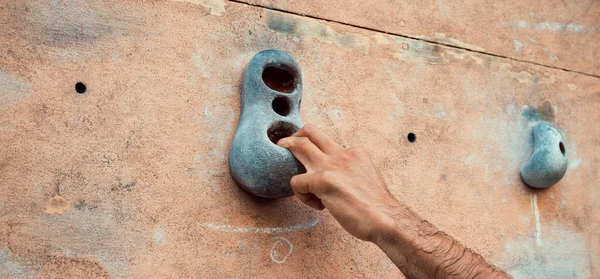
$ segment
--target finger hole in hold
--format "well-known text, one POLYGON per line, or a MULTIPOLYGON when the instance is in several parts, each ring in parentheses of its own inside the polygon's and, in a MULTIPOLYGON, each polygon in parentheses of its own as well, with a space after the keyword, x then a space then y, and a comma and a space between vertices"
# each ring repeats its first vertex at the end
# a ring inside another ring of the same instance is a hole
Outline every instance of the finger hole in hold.
POLYGON ((280 139, 288 137, 292 135, 299 130, 298 129, 295 125, 294 125, 290 123, 281 121, 279 121, 272 125, 267 131, 267 135, 271 142, 275 144, 277 144, 277 143, 280 139))
POLYGON ((560 142, 559 145, 560 150, 563 155, 566 156, 565 153, 566 155, 566 151, 564 146, 562 142, 560 142))
POLYGON ((278 114, 283 116, 287 116, 291 111, 291 107, 289 99, 285 97, 279 96, 274 99, 272 103, 272 107, 274 111, 278 114))
POLYGON ((296 89, 298 82, 297 74, 290 67, 283 65, 271 65, 273 66, 268 66, 263 70, 262 77, 264 84, 270 88, 276 91, 283 93, 292 93, 296 89))

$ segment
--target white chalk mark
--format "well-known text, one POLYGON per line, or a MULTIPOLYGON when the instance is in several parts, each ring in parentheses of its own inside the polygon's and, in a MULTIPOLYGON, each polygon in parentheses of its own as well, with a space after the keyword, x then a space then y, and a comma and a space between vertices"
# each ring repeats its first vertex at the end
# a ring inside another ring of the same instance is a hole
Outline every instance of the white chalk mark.
POLYGON ((293 250, 293 246, 291 242, 287 239, 283 237, 278 236, 273 238, 276 239, 276 240, 271 249, 270 255, 273 262, 280 264, 283 264, 286 260, 291 254, 293 250), (288 248, 288 252, 283 258, 279 257, 281 256, 277 251, 277 246, 286 245, 283 243, 287 243, 288 248), (280 259, 277 258, 282 258, 280 259))
POLYGON ((573 159, 575 160, 570 160, 569 163, 569 169, 574 169, 578 167, 582 164, 582 160, 578 159, 573 159))
POLYGON ((579 33, 593 31, 597 28, 596 27, 584 26, 579 24, 571 23, 548 22, 531 22, 519 21, 517 24, 511 24, 523 29, 527 28, 532 29, 540 31, 548 31, 553 32, 566 31, 579 33))
POLYGON ((513 40, 515 51, 515 52, 520 53, 524 45, 521 41, 517 40, 513 40))
POLYGON ((309 223, 305 224, 298 224, 287 227, 267 227, 263 228, 259 227, 236 227, 229 225, 217 225, 210 223, 205 222, 200 224, 201 227, 213 230, 213 231, 222 232, 240 233, 271 234, 278 234, 297 231, 304 231, 309 230, 313 228, 318 224, 319 220, 315 218, 315 220, 309 223))
POLYGON ((532 194, 531 203, 532 209, 535 219, 535 233, 536 243, 538 246, 542 246, 541 231, 541 226, 540 215, 537 203, 537 196, 534 194, 532 194))
POLYGON ((158 244, 161 245, 163 244, 165 236, 164 231, 162 228, 157 228, 159 229, 156 229, 153 235, 153 241, 158 244))

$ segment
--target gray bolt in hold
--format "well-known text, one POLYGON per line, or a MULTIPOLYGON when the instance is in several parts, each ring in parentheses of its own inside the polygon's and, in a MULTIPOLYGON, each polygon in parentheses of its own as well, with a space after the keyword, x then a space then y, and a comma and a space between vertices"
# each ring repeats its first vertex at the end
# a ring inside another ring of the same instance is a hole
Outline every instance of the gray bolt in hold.
POLYGON ((568 163, 568 159, 564 144, 564 141, 561 135, 550 123, 544 122, 540 122, 533 127, 533 135, 534 149, 531 157, 525 165, 523 165, 520 171, 521 177, 526 184, 534 188, 547 188, 555 184, 562 179, 566 172, 568 163))
POLYGON ((251 59, 245 70, 242 83, 241 110, 239 122, 231 147, 229 157, 230 172, 237 184, 244 190, 254 195, 266 198, 275 198, 291 196, 293 192, 290 187, 290 181, 293 176, 306 171, 303 165, 286 149, 275 144, 280 139, 291 135, 303 126, 300 117, 300 107, 302 88, 302 78, 299 66, 292 56, 287 53, 276 50, 266 50, 258 53, 251 59))

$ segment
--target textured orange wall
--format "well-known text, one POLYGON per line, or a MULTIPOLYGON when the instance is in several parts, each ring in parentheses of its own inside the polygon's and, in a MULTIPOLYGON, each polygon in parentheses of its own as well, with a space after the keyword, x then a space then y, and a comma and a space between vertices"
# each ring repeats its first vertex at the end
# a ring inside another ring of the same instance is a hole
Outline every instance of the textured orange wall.
MULTIPOLYGON (((394 195, 434 224, 497 265, 519 278, 600 278, 599 194, 600 123, 600 79, 592 72, 578 73, 398 36, 234 2, 206 1, 89 1, 51 2, 4 1, 0 8, 0 278, 66 276, 238 278, 377 278, 402 277, 394 265, 374 245, 351 238, 327 212, 314 212, 293 198, 266 202, 252 198, 236 187, 229 174, 227 156, 238 118, 241 77, 246 64, 257 51, 273 48, 288 51, 298 60, 304 75, 303 122, 317 124, 342 144, 366 146, 394 195), (545 100, 558 110, 553 122, 565 137, 570 163, 565 179, 546 191, 531 191, 520 181, 519 169, 531 153, 531 123, 524 112, 535 108, 545 100), (79 96, 73 88, 78 80, 87 84, 87 92, 79 96), (406 140, 409 131, 418 135, 415 144, 406 140)), ((582 51, 589 51, 590 46, 581 44, 582 51)), ((587 43, 597 47, 597 39, 587 43)))

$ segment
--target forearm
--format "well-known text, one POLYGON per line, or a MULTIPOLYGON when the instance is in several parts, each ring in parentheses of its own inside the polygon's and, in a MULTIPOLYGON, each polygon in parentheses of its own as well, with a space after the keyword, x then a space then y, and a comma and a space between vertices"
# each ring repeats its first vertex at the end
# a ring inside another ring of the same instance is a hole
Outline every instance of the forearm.
POLYGON ((506 274, 490 265, 481 257, 458 243, 418 216, 397 201, 390 193, 373 165, 367 152, 362 148, 353 147, 346 149, 338 144, 313 125, 308 124, 290 137, 281 139, 277 144, 290 150, 305 167, 307 172, 293 177, 289 183, 293 191, 307 205, 320 210, 327 208, 345 230, 357 238, 376 243, 392 260, 408 278, 510 278, 506 274))
POLYGON ((386 221, 382 222, 382 228, 373 240, 388 256, 408 278, 511 278, 507 274, 489 264, 480 256, 437 229, 437 228, 419 217, 405 206, 398 204, 386 208, 386 221))

